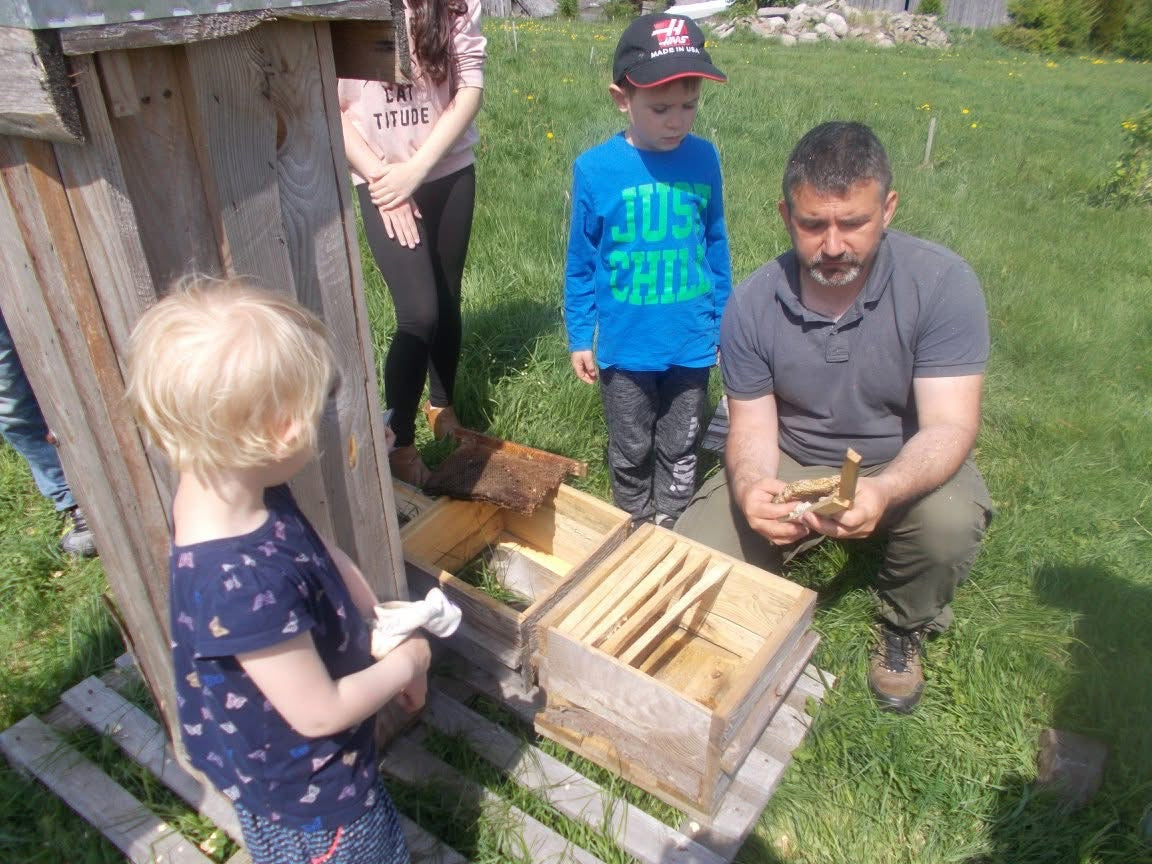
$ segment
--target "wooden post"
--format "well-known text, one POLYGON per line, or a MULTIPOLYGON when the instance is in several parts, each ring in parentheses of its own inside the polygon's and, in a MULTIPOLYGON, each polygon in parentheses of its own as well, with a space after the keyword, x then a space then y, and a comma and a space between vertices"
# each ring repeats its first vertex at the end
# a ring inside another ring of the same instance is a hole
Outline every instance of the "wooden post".
MULTIPOLYGON (((292 486, 313 524, 356 559, 381 599, 405 599, 407 590, 386 451, 355 224, 336 97, 336 67, 328 23, 280 20, 263 10, 171 22, 150 22, 106 28, 76 28, 61 44, 83 45, 83 54, 69 58, 87 143, 56 143, 0 135, 0 305, 48 420, 61 442, 61 459, 77 499, 88 515, 125 632, 171 734, 176 726, 167 630, 170 470, 161 458, 147 451, 122 402, 127 335, 142 312, 169 290, 173 279, 188 271, 250 277, 295 297, 321 317, 332 332, 343 384, 321 428, 321 456, 292 486)), ((367 8, 367 0, 292 11, 292 15, 339 15, 345 5, 367 8)))
POLYGON ((4 82, 0 90, 0 134, 60 141, 84 140, 80 117, 57 35, 50 31, 36 31, 0 26, 0 79, 4 82))
POLYGON ((931 156, 937 124, 937 119, 934 115, 930 120, 923 163, 921 167, 928 167, 931 163, 931 156))

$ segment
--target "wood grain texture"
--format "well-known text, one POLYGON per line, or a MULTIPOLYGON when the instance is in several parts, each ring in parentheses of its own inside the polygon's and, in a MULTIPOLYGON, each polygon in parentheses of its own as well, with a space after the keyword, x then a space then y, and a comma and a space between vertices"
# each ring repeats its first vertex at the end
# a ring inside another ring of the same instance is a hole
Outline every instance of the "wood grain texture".
MULTIPOLYGON (((387 0, 346 0, 344 2, 304 7, 185 16, 144 21, 66 28, 61 31, 61 46, 66 55, 78 55, 104 51, 178 45, 225 38, 246 32, 264 23, 279 20, 337 20, 341 19, 392 20, 394 6, 387 0)), ((406 56, 406 41, 399 46, 406 56)))
POLYGON ((128 340, 135 321, 155 301, 157 294, 140 241, 140 229, 133 204, 126 194, 125 172, 113 136, 97 66, 91 57, 74 60, 75 83, 89 130, 89 142, 87 146, 57 145, 54 151, 83 251, 121 374, 126 364, 128 340))
POLYGON ((34 31, 21 28, 0 26, 0 79, 5 83, 0 89, 0 134, 54 141, 76 143, 84 140, 81 117, 57 34, 53 31, 34 31))
MULTIPOLYGON (((361 465, 355 488, 369 488, 374 497, 376 485, 384 502, 384 519, 377 522, 382 534, 369 534, 364 543, 382 542, 384 547, 370 550, 376 564, 370 577, 385 584, 380 596, 403 600, 408 597, 398 519, 386 502, 393 500, 392 481, 374 352, 374 346, 366 300, 355 208, 349 182, 350 170, 346 161, 337 93, 338 84, 328 25, 318 23, 312 26, 321 80, 321 94, 332 162, 351 291, 349 338, 355 336, 359 353, 359 365, 349 356, 348 363, 363 371, 365 413, 346 438, 345 453, 359 440, 361 450, 370 445, 374 458, 361 465)), ((350 15, 352 6, 360 5, 366 18, 386 17, 374 0, 353 0, 345 10, 350 15)), ((403 21, 403 0, 393 0, 390 11, 403 21)), ((375 517, 370 507, 364 514, 370 528, 375 517)), ((407 63, 406 42, 402 49, 407 63)))
POLYGON ((604 653, 553 629, 546 634, 546 648, 541 652, 540 683, 551 700, 554 696, 581 707, 648 741, 654 754, 659 754, 659 758, 694 767, 699 771, 707 752, 713 712, 694 703, 665 683, 641 672, 604 653))
POLYGON ((213 787, 184 770, 178 763, 161 727, 150 717, 94 675, 73 687, 61 695, 61 701, 68 706, 92 729, 109 737, 131 758, 146 769, 193 808, 207 817, 236 841, 242 843, 243 837, 235 811, 230 802, 213 787))
POLYGON ((699 577, 707 563, 707 555, 695 554, 689 563, 689 551, 685 546, 676 549, 648 574, 632 586, 619 605, 617 615, 607 616, 585 636, 587 642, 615 657, 673 602, 681 596, 688 585, 699 577))
POLYGON ((625 565, 618 570, 604 566, 598 569, 594 591, 578 603, 563 624, 564 629, 576 638, 584 639, 606 616, 613 620, 612 613, 615 605, 630 589, 635 582, 642 579, 662 562, 671 553, 675 543, 669 536, 653 536, 651 542, 634 543, 635 534, 629 542, 629 551, 625 565))
POLYGON ((424 722, 446 734, 463 736, 476 751, 494 766, 540 796, 565 816, 582 821, 597 830, 606 830, 627 853, 646 864, 723 864, 720 857, 640 810, 605 794, 598 786, 554 758, 534 747, 526 747, 521 739, 498 727, 451 699, 431 690, 424 722))
POLYGON ((157 295, 164 296, 178 279, 188 272, 220 277, 224 272, 217 244, 217 236, 206 199, 197 152, 185 108, 185 71, 181 48, 154 48, 129 51, 107 52, 98 55, 105 87, 108 79, 104 72, 106 58, 118 58, 117 64, 129 66, 132 91, 122 82, 120 98, 134 100, 134 110, 118 113, 113 109, 109 121, 122 166, 132 166, 123 175, 127 194, 136 213, 139 238, 157 295))
POLYGON ((458 797, 458 812, 465 820, 485 813, 502 825, 499 850, 509 859, 525 860, 540 864, 604 864, 601 860, 565 839, 540 822, 430 754, 422 746, 422 735, 411 732, 398 740, 383 756, 380 768, 390 777, 410 785, 439 784, 452 789, 458 797))
POLYGON ((723 562, 716 562, 707 566, 702 576, 651 625, 619 655, 620 661, 629 665, 634 665, 651 651, 657 642, 672 628, 698 603, 704 602, 704 598, 711 592, 719 590, 731 571, 731 565, 723 562))
POLYGON ((164 517, 156 515, 156 488, 147 465, 141 441, 122 401, 123 384, 50 144, 24 139, 0 138, 0 169, 4 194, 0 195, 0 247, 3 257, 3 276, 0 280, 0 305, 46 418, 62 443, 59 453, 76 498, 87 513, 116 602, 131 626, 124 635, 133 643, 168 729, 176 728, 170 660, 165 623, 167 619, 167 540, 164 517))
POLYGON ((0 748, 12 763, 36 777, 109 840, 134 864, 152 864, 160 860, 174 864, 211 864, 210 860, 173 828, 156 817, 140 802, 124 790, 92 763, 68 745, 47 726, 33 716, 28 716, 0 734, 0 748))

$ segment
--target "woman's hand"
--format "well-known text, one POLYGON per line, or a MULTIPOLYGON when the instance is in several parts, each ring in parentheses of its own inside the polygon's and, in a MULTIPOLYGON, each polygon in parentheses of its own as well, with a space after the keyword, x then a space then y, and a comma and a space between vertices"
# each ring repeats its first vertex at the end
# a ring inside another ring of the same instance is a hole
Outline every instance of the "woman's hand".
POLYGON ((415 203, 409 199, 392 208, 379 207, 379 212, 382 218, 388 237, 406 248, 415 249, 420 243, 419 227, 415 221, 421 217, 421 213, 415 203))
POLYGON ((379 208, 392 209, 409 199, 424 181, 428 170, 422 167, 422 161, 415 159, 403 162, 383 163, 377 175, 369 181, 369 189, 372 203, 379 208))

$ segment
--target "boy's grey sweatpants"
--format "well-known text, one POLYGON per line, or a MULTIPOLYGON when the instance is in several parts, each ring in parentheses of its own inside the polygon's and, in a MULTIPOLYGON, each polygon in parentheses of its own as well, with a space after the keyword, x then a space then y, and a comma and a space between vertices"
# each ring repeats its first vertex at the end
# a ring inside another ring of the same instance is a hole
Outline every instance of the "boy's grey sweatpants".
POLYGON ((696 468, 696 449, 701 417, 706 400, 709 369, 674 366, 663 372, 632 372, 611 367, 600 370, 599 380, 609 438, 607 459, 615 504, 637 520, 655 520, 660 516, 678 517, 691 499, 695 488, 696 468))

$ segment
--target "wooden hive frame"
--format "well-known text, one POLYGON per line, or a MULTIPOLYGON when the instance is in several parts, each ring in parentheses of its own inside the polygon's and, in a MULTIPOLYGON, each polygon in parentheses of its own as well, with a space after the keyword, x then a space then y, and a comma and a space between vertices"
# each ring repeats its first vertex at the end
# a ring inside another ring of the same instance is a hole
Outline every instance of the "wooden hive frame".
POLYGON ((417 592, 440 586, 465 612, 459 635, 482 650, 477 662, 492 658, 508 669, 519 669, 526 687, 531 685, 533 677, 531 659, 536 650, 538 622, 578 581, 624 539, 629 527, 629 515, 593 496, 563 484, 529 517, 486 502, 440 499, 400 532, 410 586, 417 592), (510 561, 521 576, 519 584, 531 582, 530 603, 523 611, 494 598, 458 575, 470 562, 484 556, 510 561))
POLYGON ((537 730, 636 783, 674 806, 710 819, 715 805, 768 723, 792 682, 783 680, 797 665, 797 651, 810 655, 816 642, 804 639, 816 604, 814 592, 662 529, 643 526, 568 593, 540 622, 538 669, 549 707, 536 720, 537 730))

